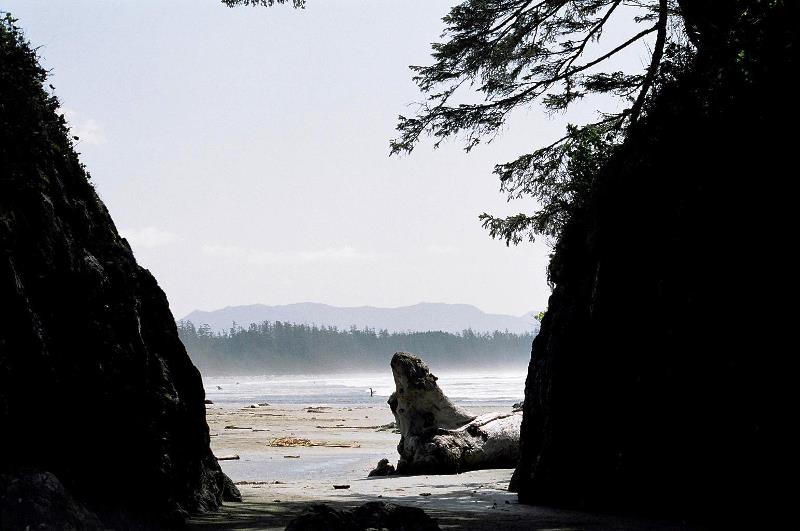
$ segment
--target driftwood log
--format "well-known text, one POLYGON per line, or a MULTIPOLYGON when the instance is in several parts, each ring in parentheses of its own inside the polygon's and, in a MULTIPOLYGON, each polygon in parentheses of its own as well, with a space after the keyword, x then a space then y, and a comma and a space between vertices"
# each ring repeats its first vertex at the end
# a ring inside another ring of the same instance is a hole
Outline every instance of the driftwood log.
POLYGON ((522 412, 494 413, 476 416, 454 405, 444 394, 437 383, 437 377, 432 374, 426 364, 413 354, 399 352, 392 357, 391 366, 396 387, 388 402, 395 417, 401 437, 398 447, 399 459, 397 469, 398 474, 434 474, 457 473, 469 470, 492 468, 515 468, 519 457, 519 437, 522 412))

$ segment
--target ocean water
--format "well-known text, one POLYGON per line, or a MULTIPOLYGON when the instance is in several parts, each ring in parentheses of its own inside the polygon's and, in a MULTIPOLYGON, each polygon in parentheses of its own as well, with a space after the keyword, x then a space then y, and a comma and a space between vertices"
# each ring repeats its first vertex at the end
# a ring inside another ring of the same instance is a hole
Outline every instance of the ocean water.
MULTIPOLYGON (((381 400, 385 402, 394 390, 394 384, 391 374, 376 373, 353 375, 256 375, 234 377, 202 377, 207 398, 220 405, 245 405, 256 403, 318 405, 369 405, 381 400), (376 394, 370 398, 370 386, 376 394)), ((464 406, 509 406, 524 399, 525 372, 497 374, 484 373, 438 374, 438 382, 443 391, 454 403, 464 406)))

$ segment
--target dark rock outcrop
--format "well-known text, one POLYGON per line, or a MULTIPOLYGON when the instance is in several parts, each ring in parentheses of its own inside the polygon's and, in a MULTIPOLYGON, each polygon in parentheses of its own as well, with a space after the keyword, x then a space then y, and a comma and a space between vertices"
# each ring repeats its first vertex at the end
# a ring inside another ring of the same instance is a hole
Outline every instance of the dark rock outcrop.
POLYGON ((379 461, 377 465, 373 470, 369 472, 368 477, 374 477, 387 476, 395 474, 395 467, 389 463, 388 459, 384 458, 379 461))
POLYGON ((383 502, 370 502, 351 510, 341 510, 322 504, 310 506, 307 510, 287 525, 286 531, 363 531, 377 529, 392 531, 436 531, 440 529, 435 520, 431 518, 421 509, 412 507, 400 506, 383 502))
POLYGON ((400 474, 446 474, 486 468, 511 468, 516 465, 519 454, 519 433, 522 416, 520 412, 474 416, 452 404, 439 387, 436 378, 425 363, 413 354, 399 352, 392 357, 391 366, 396 387, 388 402, 397 422, 401 437, 398 447, 399 459, 396 472, 400 474))
POLYGON ((241 502, 242 500, 241 492, 233 481, 226 475, 222 473, 222 493, 221 495, 222 501, 233 502, 241 502))
MULTIPOLYGON (((174 520, 175 515, 218 508, 225 492, 230 499, 236 497, 211 452, 200 374, 190 361, 180 340, 165 296, 150 273, 137 265, 128 243, 120 235, 79 160, 55 99, 42 88, 47 76, 10 18, 0 22, 0 324, 0 474, 22 481, 25 469, 46 471, 42 485, 63 484, 70 495, 106 520, 122 513, 174 520)), ((65 493, 53 486, 54 502, 68 507, 65 493)))
POLYGON ((644 122, 630 132, 627 142, 597 177, 599 185, 589 204, 575 215, 558 242, 549 273, 555 288, 539 335, 534 342, 526 385, 520 461, 511 484, 522 502, 590 508, 667 512, 723 522, 768 516, 780 484, 771 477, 792 460, 777 435, 777 419, 785 418, 788 365, 781 345, 791 327, 781 305, 782 291, 794 282, 789 260, 792 221, 785 173, 794 166, 794 140, 782 124, 796 124, 797 106, 785 89, 790 73, 796 71, 796 32, 796 2, 684 2, 695 5, 708 16, 739 9, 733 26, 714 20, 704 21, 700 49, 688 65, 674 64, 674 76, 663 81, 644 122))
POLYGON ((0 475, 0 529, 43 529, 88 530, 102 529, 102 524, 96 516, 79 503, 66 491, 61 483, 53 474, 45 472, 23 471, 14 475, 0 475))

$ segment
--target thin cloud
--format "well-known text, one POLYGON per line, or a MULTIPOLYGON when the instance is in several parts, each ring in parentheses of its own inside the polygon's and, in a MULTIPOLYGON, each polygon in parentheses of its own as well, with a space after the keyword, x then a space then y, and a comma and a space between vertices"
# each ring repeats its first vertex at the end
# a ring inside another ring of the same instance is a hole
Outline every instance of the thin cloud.
POLYGON ((346 246, 316 250, 298 251, 268 251, 224 245, 203 245, 202 250, 206 255, 230 259, 234 259, 257 265, 298 265, 318 263, 341 263, 376 262, 388 257, 385 254, 359 250, 352 246, 346 246))
POLYGON ((120 231, 123 237, 125 237, 134 248, 154 248, 169 245, 181 240, 176 234, 163 230, 153 226, 149 226, 141 229, 128 229, 120 231))
POLYGON ((107 139, 101 125, 92 118, 84 116, 80 113, 72 109, 66 108, 61 108, 60 111, 64 116, 69 126, 71 134, 79 138, 79 142, 90 145, 100 145, 106 143, 107 139))

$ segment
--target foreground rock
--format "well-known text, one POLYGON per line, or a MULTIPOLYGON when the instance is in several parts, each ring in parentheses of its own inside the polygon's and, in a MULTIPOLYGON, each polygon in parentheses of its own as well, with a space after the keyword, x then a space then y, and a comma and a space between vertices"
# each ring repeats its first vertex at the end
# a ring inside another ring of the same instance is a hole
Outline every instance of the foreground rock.
POLYGON ((223 496, 237 497, 209 449, 202 382, 181 343, 165 296, 150 273, 138 265, 126 240, 121 237, 83 169, 59 111, 59 102, 42 88, 47 74, 37 65, 36 56, 7 18, 0 23, 0 323, 0 427, 0 474, 22 481, 28 468, 51 474, 34 478, 52 494, 53 503, 29 502, 58 518, 58 510, 76 514, 70 499, 96 513, 106 525, 141 517, 171 524, 187 513, 219 508, 223 496))
POLYGON ((421 509, 412 507, 400 506, 383 502, 370 502, 352 510, 339 510, 323 504, 311 506, 303 513, 288 524, 285 531, 362 531, 376 529, 392 531, 436 531, 440 529, 435 520, 431 518, 421 509))
POLYGON ((70 495, 61 483, 53 474, 46 472, 25 471, 14 475, 4 474, 0 475, 0 526, 4 529, 49 529, 88 530, 103 529, 100 520, 70 495))
POLYGON ((519 455, 519 436, 522 417, 521 412, 487 414, 476 417, 452 404, 439 387, 436 378, 425 363, 412 354, 400 352, 393 356, 391 364, 396 390, 389 399, 389 404, 397 422, 401 435, 398 451, 400 455, 397 467, 398 474, 451 473, 487 468, 513 468, 517 463, 519 455))

